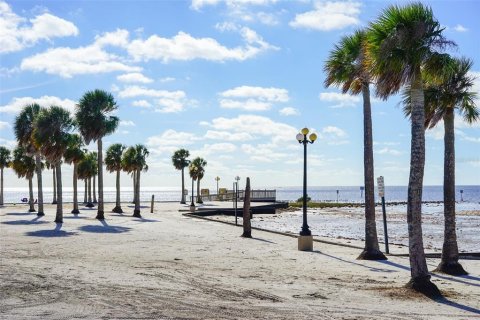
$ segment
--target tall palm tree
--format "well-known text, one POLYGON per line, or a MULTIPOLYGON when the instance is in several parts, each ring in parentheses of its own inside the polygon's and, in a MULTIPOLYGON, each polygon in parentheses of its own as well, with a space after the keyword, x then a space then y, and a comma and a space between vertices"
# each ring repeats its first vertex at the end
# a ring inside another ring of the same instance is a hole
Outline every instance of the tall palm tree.
POLYGON ((105 91, 96 89, 96 90, 86 92, 79 101, 76 107, 75 118, 81 133, 87 145, 92 141, 97 142, 98 154, 98 209, 96 218, 100 220, 104 220, 103 178, 103 146, 102 138, 107 135, 112 134, 117 128, 119 121, 117 117, 109 115, 111 112, 115 111, 118 107, 113 96, 109 93, 105 91))
POLYGON ((402 86, 409 85, 412 104, 411 129, 411 147, 410 174, 408 188, 407 217, 409 240, 409 252, 411 272, 411 279, 406 286, 430 296, 441 296, 440 290, 431 282, 426 262, 423 242, 421 220, 422 193, 425 159, 425 134, 424 129, 425 115, 423 82, 421 70, 425 69, 432 70, 444 60, 444 55, 438 52, 452 43, 444 38, 442 34, 443 30, 430 8, 420 3, 413 3, 402 7, 398 6, 391 6, 384 10, 381 15, 375 22, 371 23, 367 35, 367 61, 370 69, 375 76, 377 87, 377 94, 384 99, 393 94, 397 93, 402 86))
POLYGON ((4 206, 4 178, 3 171, 4 173, 4 168, 9 167, 10 162, 11 158, 10 157, 10 150, 3 146, 0 146, 0 197, 0 205, 4 206))
POLYGON ((182 183, 182 187, 181 204, 185 204, 186 203, 184 190, 185 190, 184 181, 184 169, 189 165, 190 161, 187 159, 190 155, 188 150, 184 149, 180 149, 176 151, 175 151, 173 155, 172 156, 172 162, 176 170, 181 170, 182 183))
POLYGON ((85 156, 84 152, 81 148, 83 144, 82 138, 77 134, 72 134, 68 143, 67 149, 65 151, 64 156, 65 162, 69 164, 73 164, 73 210, 70 212, 74 214, 79 214, 78 203, 78 193, 77 189, 78 175, 78 163, 83 160, 84 156, 85 156))
POLYGON ((205 168, 207 164, 207 161, 200 157, 198 157, 194 159, 193 158, 192 162, 196 168, 197 192, 197 198, 196 202, 199 203, 203 203, 203 201, 200 192, 200 182, 203 177, 205 172, 205 168))
POLYGON ((42 108, 37 104, 36 103, 25 106, 15 119, 14 128, 14 133, 19 144, 19 145, 23 146, 28 153, 34 155, 36 167, 38 194, 38 211, 37 216, 44 216, 42 176, 42 164, 40 152, 33 142, 32 134, 33 130, 33 124, 36 117, 42 108))
MULTIPOLYGON (((190 206, 194 208, 194 196, 193 191, 194 181, 198 180, 199 172, 200 171, 196 164, 192 161, 191 161, 188 168, 189 168, 189 175, 192 180, 192 187, 191 204, 190 206)), ((198 191, 197 189, 197 193, 198 195, 198 191)))
POLYGON ((51 106, 47 109, 41 110, 34 121, 34 126, 33 137, 36 145, 39 149, 42 155, 50 162, 55 165, 57 182, 57 206, 55 223, 63 223, 63 210, 62 187, 62 178, 61 167, 62 159, 71 139, 71 134, 70 132, 73 128, 73 122, 68 111, 58 106, 51 106))
POLYGON ((86 203, 86 207, 90 208, 94 207, 92 199, 92 185, 91 181, 93 176, 97 173, 97 157, 96 152, 88 152, 84 149, 84 155, 83 159, 79 162, 78 167, 78 178, 84 180, 85 184, 85 195, 86 201, 83 201, 86 203), (86 196, 88 192, 88 197, 86 196))
MULTIPOLYGON (((445 148, 444 157, 444 240, 441 261, 436 270, 442 272, 453 275, 463 275, 468 274, 458 261, 459 255, 456 233, 455 210, 455 143, 454 123, 455 109, 459 112, 467 123, 473 123, 480 118, 479 110, 474 102, 478 93, 471 91, 475 80, 468 74, 474 61, 464 58, 458 59, 452 58, 450 62, 444 65, 445 69, 440 75, 427 76, 424 92, 426 116, 425 127, 430 129, 434 127, 443 119, 444 127, 444 144, 445 148)), ((404 111, 407 117, 411 117, 411 101, 407 89, 403 92, 404 102, 404 111)))
POLYGON ((364 175, 365 197, 365 248, 357 259, 378 260, 386 260, 385 255, 380 251, 378 241, 375 217, 374 170, 371 106, 370 99, 370 88, 371 78, 368 71, 365 67, 365 31, 359 30, 352 35, 343 37, 330 53, 323 70, 327 73, 325 84, 326 87, 333 85, 341 87, 343 93, 349 93, 355 95, 362 93, 363 101, 364 146, 364 175))
POLYGON ((116 143, 111 145, 107 150, 105 159, 106 169, 110 172, 116 172, 116 206, 112 210, 112 212, 119 213, 124 213, 121 207, 120 194, 120 173, 122 169, 122 155, 126 147, 120 143, 116 143))
POLYGON ((33 185, 32 180, 35 173, 36 167, 36 163, 33 157, 28 154, 26 149, 22 146, 18 146, 13 153, 13 158, 10 164, 11 167, 15 172, 19 178, 27 178, 29 185, 29 212, 35 212, 34 202, 33 197, 33 185))
POLYGON ((133 216, 141 218, 140 209, 140 175, 141 171, 148 171, 148 166, 146 163, 146 158, 148 157, 149 153, 148 149, 144 146, 138 143, 137 145, 130 147, 125 151, 123 159, 123 167, 128 169, 134 176, 135 184, 134 196, 135 202, 135 207, 133 216))

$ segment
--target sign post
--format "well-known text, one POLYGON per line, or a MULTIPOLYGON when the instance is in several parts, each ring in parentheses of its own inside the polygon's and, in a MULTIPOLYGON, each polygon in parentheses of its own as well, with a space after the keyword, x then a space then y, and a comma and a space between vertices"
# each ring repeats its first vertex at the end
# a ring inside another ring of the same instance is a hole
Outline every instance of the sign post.
POLYGON ((377 178, 377 183, 379 196, 381 197, 382 208, 383 216, 384 233, 385 243, 385 251, 388 255, 389 253, 388 235, 387 226, 386 210, 385 205, 385 191, 384 178, 385 177, 381 176, 377 178))

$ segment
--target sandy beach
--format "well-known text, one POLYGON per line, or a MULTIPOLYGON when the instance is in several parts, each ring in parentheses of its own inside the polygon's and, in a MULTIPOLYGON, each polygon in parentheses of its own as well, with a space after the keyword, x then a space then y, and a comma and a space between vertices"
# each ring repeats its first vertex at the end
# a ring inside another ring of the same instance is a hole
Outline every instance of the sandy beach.
MULTIPOLYGON (((157 203, 153 214, 146 208, 142 209, 143 219, 131 218, 133 209, 130 204, 124 204, 125 215, 107 212, 104 223, 94 219, 96 210, 82 210, 78 217, 70 214, 71 204, 66 204, 63 225, 53 223, 55 206, 46 205, 46 216, 41 218, 26 212, 26 206, 7 206, 0 209, 0 254, 1 258, 0 285, 0 319, 469 319, 480 318, 480 264, 478 260, 461 260, 470 275, 462 277, 435 274, 432 278, 446 296, 444 301, 434 301, 401 288, 409 279, 408 258, 390 256, 387 262, 359 261, 354 258, 360 253, 357 249, 315 242, 313 252, 299 252, 295 238, 253 230, 253 239, 241 238, 242 228, 222 223, 184 216, 179 210, 189 208, 176 203, 157 203)), ((433 269, 439 262, 435 259, 428 259, 429 268, 433 269)))

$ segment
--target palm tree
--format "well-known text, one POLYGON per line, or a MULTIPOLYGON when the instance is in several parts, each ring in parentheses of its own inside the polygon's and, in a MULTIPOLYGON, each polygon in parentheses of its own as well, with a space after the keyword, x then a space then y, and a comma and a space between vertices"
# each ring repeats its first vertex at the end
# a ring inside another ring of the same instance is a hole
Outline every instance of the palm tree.
POLYGON ((112 134, 117 128, 119 121, 118 117, 108 115, 112 112, 115 111, 118 107, 113 96, 109 93, 105 91, 96 89, 96 90, 86 92, 82 97, 76 107, 75 119, 86 144, 88 144, 92 141, 97 142, 98 154, 98 209, 96 218, 99 220, 104 220, 103 178, 103 161, 102 138, 107 135, 112 134))
POLYGON ((33 185, 32 180, 35 173, 36 167, 36 163, 33 157, 28 154, 26 149, 22 146, 18 146, 13 153, 13 158, 10 164, 11 167, 15 172, 19 178, 27 178, 29 185, 29 212, 35 212, 34 202, 33 197, 33 185))
POLYGON ((133 216, 141 218, 140 209, 140 175, 141 171, 148 171, 148 166, 146 163, 146 158, 148 157, 149 153, 148 149, 144 146, 138 143, 137 145, 130 147, 125 151, 124 156, 122 160, 124 168, 128 168, 134 177, 135 184, 134 195, 135 203, 135 207, 133 216))
MULTIPOLYGON (((189 165, 189 174, 192 180, 192 189, 191 202, 191 206, 190 204, 191 209, 195 207, 194 200, 193 187, 194 189, 194 180, 195 182, 198 178, 199 174, 199 169, 196 164, 192 160, 189 165)), ((198 195, 198 191, 197 189, 197 193, 198 195)))
POLYGON ((54 165, 56 169, 57 186, 57 206, 55 223, 63 223, 63 210, 62 187, 62 177, 61 168, 62 158, 68 146, 69 141, 71 141, 71 136, 70 132, 73 128, 73 122, 68 111, 58 106, 51 106, 47 109, 41 110, 34 121, 34 127, 33 136, 35 144, 39 149, 41 153, 48 161, 54 165))
POLYGON ((0 146, 0 177, 1 175, 0 182, 0 205, 4 206, 4 178, 3 171, 4 173, 4 168, 9 167, 10 161, 10 150, 3 146, 0 146))
POLYGON ((326 87, 333 85, 341 87, 343 93, 349 93, 355 95, 362 93, 363 101, 364 146, 364 174, 365 196, 365 248, 357 259, 378 260, 386 260, 385 255, 380 251, 378 241, 375 217, 374 162, 373 153, 372 122, 370 96, 370 87, 371 77, 365 67, 365 31, 356 31, 353 35, 343 37, 330 53, 323 70, 327 73, 325 84, 326 87))
POLYGON ((124 213, 121 207, 120 194, 120 172, 122 169, 122 154, 126 147, 120 143, 116 143, 111 145, 107 150, 105 159, 106 169, 110 172, 116 172, 116 205, 112 212, 119 213, 124 213))
POLYGON ((30 154, 34 155, 36 166, 38 194, 38 211, 37 216, 44 216, 43 197, 42 174, 42 164, 40 152, 33 142, 32 136, 34 120, 42 108, 38 104, 34 103, 26 106, 23 109, 15 119, 14 129, 14 133, 19 144, 30 154))
POLYGON ((73 164, 73 210, 70 212, 74 214, 79 214, 78 203, 78 193, 77 189, 78 175, 78 164, 85 156, 84 152, 81 148, 83 144, 81 137, 77 134, 72 134, 70 137, 70 141, 68 141, 68 145, 65 151, 64 156, 65 162, 69 164, 73 164))
POLYGON ((198 157, 194 159, 193 158, 192 162, 196 168, 197 192, 197 203, 203 203, 203 201, 200 192, 200 182, 203 177, 205 172, 205 168, 207 164, 207 161, 200 157, 198 157))
POLYGON ((79 162, 78 167, 78 178, 84 180, 85 184, 85 196, 86 200, 84 202, 86 203, 86 207, 90 208, 94 207, 92 200, 92 185, 91 181, 93 176, 97 173, 97 156, 96 152, 88 152, 84 149, 84 158, 79 162), (88 197, 86 196, 88 192, 88 197))
POLYGON ((377 94, 384 99, 393 94, 397 93, 402 86, 409 85, 412 104, 411 129, 412 134, 411 143, 410 175, 408 189, 407 218, 409 237, 409 252, 411 272, 411 279, 406 286, 430 296, 441 296, 440 290, 430 281, 430 276, 426 262, 423 243, 421 220, 422 192, 425 160, 425 135, 424 128, 425 116, 423 82, 421 69, 432 70, 442 62, 445 57, 437 51, 443 49, 451 43, 444 38, 442 34, 443 30, 430 8, 420 3, 413 3, 403 7, 391 6, 385 9, 377 21, 371 23, 367 35, 367 62, 376 81, 377 87, 377 94))
POLYGON ((187 158, 190 156, 189 151, 185 149, 180 149, 176 151, 175 151, 173 155, 172 156, 172 162, 176 170, 181 170, 182 182, 182 187, 181 204, 185 204, 186 203, 184 190, 185 190, 184 181, 184 168, 188 166, 190 162, 187 158))
MULTIPOLYGON (((475 103, 477 93, 470 91, 474 84, 474 78, 468 75, 473 63, 469 58, 456 59, 452 58, 450 62, 445 65, 445 70, 438 76, 428 77, 425 86, 425 105, 426 115, 425 128, 434 128, 443 118, 444 126, 444 142, 445 148, 444 159, 444 240, 441 261, 436 270, 442 272, 453 275, 466 275, 467 273, 458 261, 459 255, 456 233, 455 210, 455 144, 454 121, 455 109, 461 114, 467 123, 473 123, 480 118, 479 111, 475 103)), ((404 102, 404 109, 406 116, 411 117, 411 102, 407 89, 403 92, 404 102)))

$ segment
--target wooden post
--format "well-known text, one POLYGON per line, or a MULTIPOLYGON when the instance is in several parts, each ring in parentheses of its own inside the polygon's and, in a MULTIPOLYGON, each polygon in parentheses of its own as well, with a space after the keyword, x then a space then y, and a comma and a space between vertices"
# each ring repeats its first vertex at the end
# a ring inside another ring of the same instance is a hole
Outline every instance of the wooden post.
POLYGON ((154 207, 154 195, 152 195, 151 202, 151 208, 150 212, 153 213, 154 207))
POLYGON ((250 179, 251 178, 247 177, 246 184, 244 199, 243 210, 243 232, 242 237, 252 238, 251 234, 250 207, 250 179))

